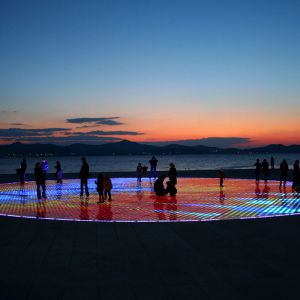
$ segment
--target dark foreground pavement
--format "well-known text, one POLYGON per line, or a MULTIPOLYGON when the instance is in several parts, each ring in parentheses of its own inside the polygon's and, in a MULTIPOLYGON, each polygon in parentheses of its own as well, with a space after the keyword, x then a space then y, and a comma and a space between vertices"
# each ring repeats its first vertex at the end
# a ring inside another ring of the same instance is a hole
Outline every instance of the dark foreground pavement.
POLYGON ((4 218, 0 218, 0 237, 1 279, 0 299, 159 299, 299 299, 299 261, 300 249, 299 232, 300 216, 278 218, 190 223, 88 223, 4 218))

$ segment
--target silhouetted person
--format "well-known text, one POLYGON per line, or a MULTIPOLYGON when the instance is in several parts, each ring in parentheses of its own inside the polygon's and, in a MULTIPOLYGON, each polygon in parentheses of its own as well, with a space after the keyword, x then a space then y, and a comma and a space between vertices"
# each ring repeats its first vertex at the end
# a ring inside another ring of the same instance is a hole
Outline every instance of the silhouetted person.
POLYGON ((83 187, 85 188, 85 192, 86 196, 89 196, 88 186, 89 170, 89 166, 87 162, 85 157, 82 157, 82 164, 79 175, 80 179, 80 187, 81 191, 80 192, 80 196, 83 196, 83 187))
POLYGON ((150 166, 150 180, 151 178, 152 176, 155 179, 157 177, 156 170, 158 161, 155 156, 152 156, 151 160, 149 160, 150 166))
POLYGON ((142 163, 138 163, 136 170, 137 177, 137 181, 140 182, 141 182, 141 180, 143 172, 143 168, 141 164, 142 163))
POLYGON ((282 181, 285 188, 286 184, 288 173, 288 165, 286 161, 287 160, 283 160, 280 165, 280 188, 282 185, 282 181))
POLYGON ((220 169, 219 172, 220 187, 222 188, 224 185, 225 174, 224 169, 220 169))
POLYGON ((37 187, 37 195, 38 199, 41 199, 41 195, 43 198, 46 198, 46 187, 45 176, 44 176, 42 168, 41 163, 37 162, 34 169, 34 174, 37 187), (42 196, 41 194, 41 186, 42 187, 42 196))
POLYGON ((108 195, 108 201, 111 201, 112 200, 111 196, 111 192, 113 185, 112 187, 112 182, 109 176, 107 174, 104 178, 103 183, 104 195, 104 199, 106 200, 108 195))
POLYGON ((164 181, 166 177, 165 175, 159 175, 154 184, 154 192, 155 192, 157 196, 162 196, 167 194, 167 191, 164 186, 164 181))
POLYGON ((25 157, 21 162, 19 170, 20 183, 23 184, 25 183, 26 171, 27 167, 27 163, 25 157))
POLYGON ((57 160, 56 165, 54 168, 56 169, 55 175, 56 181, 57 183, 61 183, 62 185, 63 181, 62 182, 63 177, 62 168, 60 162, 58 161, 57 160))
POLYGON ((169 193, 170 196, 175 196, 177 192, 177 190, 173 181, 167 181, 167 183, 166 192, 169 193))
POLYGON ((103 194, 104 190, 103 186, 104 178, 102 174, 103 173, 99 173, 97 177, 97 181, 96 179, 95 183, 97 187, 97 191, 99 196, 99 202, 98 200, 97 204, 105 202, 104 201, 104 196, 103 194))
POLYGON ((168 176, 171 183, 175 186, 177 183, 177 171, 175 167, 174 163, 170 163, 169 166, 168 176))
POLYGON ((257 159, 255 165, 254 163, 255 168, 255 172, 256 182, 259 183, 260 179, 261 170, 262 166, 259 160, 260 159, 257 159))
POLYGON ((274 170, 275 164, 275 160, 273 156, 272 156, 270 160, 271 168, 273 170, 274 170))
POLYGON ((43 172, 44 179, 46 182, 47 177, 47 173, 49 166, 48 167, 48 162, 45 160, 44 159, 41 163, 42 172, 43 172))
POLYGON ((297 160, 294 162, 293 169, 293 182, 292 187, 294 191, 295 189, 298 193, 300 186, 300 173, 299 164, 299 160, 297 160))
POLYGON ((269 165, 267 160, 265 158, 262 163, 262 172, 264 176, 265 183, 267 183, 269 175, 269 165))

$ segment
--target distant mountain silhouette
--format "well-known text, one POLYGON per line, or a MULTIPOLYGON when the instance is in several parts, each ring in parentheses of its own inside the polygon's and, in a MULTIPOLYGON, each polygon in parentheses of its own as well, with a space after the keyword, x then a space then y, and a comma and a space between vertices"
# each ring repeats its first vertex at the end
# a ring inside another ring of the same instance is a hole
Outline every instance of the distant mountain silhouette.
POLYGON ((51 144, 41 144, 37 143, 33 144, 23 144, 18 142, 13 144, 0 146, 0 156, 4 157, 23 156, 73 156, 106 155, 149 155, 158 154, 162 155, 177 154, 233 154, 237 153, 241 154, 258 153, 300 153, 300 145, 294 145, 286 146, 279 144, 275 144, 261 147, 245 149, 227 148, 224 149, 215 147, 209 147, 201 145, 197 146, 187 146, 175 144, 172 144, 164 146, 156 146, 133 142, 124 139, 123 141, 98 145, 91 145, 78 143, 67 146, 62 146, 51 144))
POLYGON ((255 148, 247 149, 248 152, 267 153, 300 153, 300 145, 291 145, 287 146, 280 144, 271 144, 263 147, 259 147, 255 148))

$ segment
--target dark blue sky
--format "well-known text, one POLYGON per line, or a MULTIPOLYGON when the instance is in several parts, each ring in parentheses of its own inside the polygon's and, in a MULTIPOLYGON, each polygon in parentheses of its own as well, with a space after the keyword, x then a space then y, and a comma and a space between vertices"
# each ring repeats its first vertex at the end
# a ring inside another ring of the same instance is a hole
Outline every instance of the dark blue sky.
MULTIPOLYGON (((294 111, 300 108, 299 100, 300 58, 300 1, 140 1, 2 1, 0 9, 0 89, 1 109, 6 112, 17 110, 17 115, 7 113, 0 126, 8 127, 9 122, 19 122, 40 127, 47 116, 46 126, 55 127, 54 123, 62 125, 65 119, 75 117, 107 117, 120 116, 127 126, 124 130, 140 129, 144 132, 143 139, 201 138, 211 136, 241 136, 261 139, 265 136, 271 140, 279 130, 276 123, 283 112, 285 120, 294 119, 294 111), (178 124, 178 119, 186 122, 187 131, 171 132, 172 124, 178 124), (148 112, 153 111, 153 107, 159 107, 154 116, 148 112), (245 122, 250 114, 255 122, 245 122), (219 123, 219 118, 213 115, 223 115, 223 121, 219 123), (263 120, 269 120, 262 131, 263 120), (155 123, 164 126, 165 132, 155 123)), ((296 125, 294 120, 283 129, 282 134, 295 139, 297 134, 288 129, 296 125)))

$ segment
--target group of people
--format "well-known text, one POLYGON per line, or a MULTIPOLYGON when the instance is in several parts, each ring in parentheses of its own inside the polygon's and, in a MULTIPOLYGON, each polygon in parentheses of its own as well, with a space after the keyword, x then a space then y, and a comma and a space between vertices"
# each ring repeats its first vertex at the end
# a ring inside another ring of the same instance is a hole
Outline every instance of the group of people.
POLYGON ((160 175, 156 180, 154 184, 154 192, 155 192, 157 196, 161 196, 169 194, 171 196, 175 196, 177 192, 176 186, 177 182, 177 171, 175 167, 174 163, 170 163, 169 167, 168 176, 169 180, 166 183, 166 188, 164 185, 164 180, 165 180, 167 176, 165 175, 160 175))
MULTIPOLYGON (((154 192, 159 196, 170 194, 171 196, 175 196, 177 192, 177 172, 174 163, 170 163, 169 167, 168 176, 169 180, 167 181, 165 186, 164 182, 167 177, 166 175, 157 176, 156 170, 158 161, 154 155, 149 161, 150 165, 150 180, 153 176, 155 180, 154 185, 154 192)), ((34 170, 34 174, 37 187, 37 199, 46 198, 46 186, 47 172, 49 168, 47 160, 43 160, 42 162, 36 162, 34 170)), ((103 203, 108 197, 108 201, 111 201, 112 182, 109 176, 105 176, 101 173, 99 173, 95 182, 97 191, 99 195, 99 201, 96 203, 103 203)), ((88 198, 89 194, 88 182, 89 176, 89 166, 85 157, 81 157, 82 165, 79 173, 80 183, 80 194, 81 198, 85 194, 88 198)), ((254 164, 255 168, 255 180, 258 185, 262 172, 265 183, 267 183, 270 173, 269 162, 265 158, 261 163, 258 158, 254 164)), ((298 192, 300 191, 300 175, 299 160, 296 160, 293 165, 293 178, 292 189, 298 192)), ((289 167, 287 162, 284 158, 280 164, 280 187, 285 187, 288 179, 288 175, 289 167)), ((21 162, 20 167, 16 170, 21 184, 25 184, 27 163, 25 158, 21 162)), ((61 165, 59 161, 57 161, 55 167, 55 179, 58 184, 63 184, 63 173, 61 165)), ((147 172, 147 167, 143 167, 141 163, 139 163, 136 169, 137 175, 137 182, 141 183, 143 173, 147 172)), ((225 176, 224 169, 219 169, 220 188, 223 187, 225 176)), ((272 157, 270 161, 271 169, 275 168, 274 158, 272 157)))
MULTIPOLYGON (((269 163, 265 158, 262 162, 262 164, 257 158, 255 165, 254 163, 255 169, 256 184, 257 183, 259 183, 261 173, 263 174, 265 183, 267 183, 268 179, 270 175, 269 163)), ((288 179, 288 175, 289 167, 287 162, 284 158, 280 164, 279 171, 280 169, 280 187, 285 187, 288 179)), ((300 175, 299 160, 295 160, 294 164, 293 165, 293 179, 292 188, 295 190, 300 191, 300 175)), ((272 156, 270 161, 271 165, 271 169, 274 170, 275 168, 274 160, 275 161, 273 157, 272 156)))
MULTIPOLYGON (((112 183, 110 178, 107 174, 105 177, 102 173, 99 173, 95 182, 95 183, 97 187, 96 189, 99 195, 99 199, 98 204, 103 203, 105 199, 106 200, 108 195, 108 201, 111 201, 111 197, 112 183)), ((88 198, 89 194, 88 183, 89 175, 89 166, 85 157, 81 157, 82 163, 81 168, 79 173, 80 181, 80 197, 82 197, 84 193, 88 198)))
POLYGON ((255 172, 256 182, 259 183, 260 179, 261 171, 263 174, 265 182, 267 182, 270 174, 269 169, 269 164, 267 160, 265 159, 263 159, 262 164, 257 158, 255 165, 254 163, 255 168, 255 172))
MULTIPOLYGON (((150 172, 149 177, 151 180, 152 176, 155 180, 157 176, 157 172, 156 172, 158 161, 155 156, 151 156, 153 157, 149 160, 150 168, 150 172)), ((148 167, 146 166, 141 166, 143 165, 139 162, 136 168, 137 180, 139 184, 142 180, 143 173, 147 172, 148 167)))
MULTIPOLYGON (((153 178, 155 179, 154 186, 154 192, 155 192, 157 196, 161 196, 169 194, 171 196, 175 196, 177 192, 176 186, 177 182, 177 171, 175 167, 174 163, 170 163, 169 166, 168 176, 169 180, 166 182, 166 186, 165 187, 164 182, 167 177, 166 175, 161 175, 157 177, 157 170, 156 172, 158 162, 157 158, 155 156, 151 156, 153 157, 149 160, 150 168, 150 173, 149 175, 150 181, 152 177, 153 178)), ((139 162, 136 168, 137 179, 137 183, 140 184, 142 180, 143 172, 144 174, 147 170, 147 166, 142 166, 141 162, 140 164, 139 162)))

